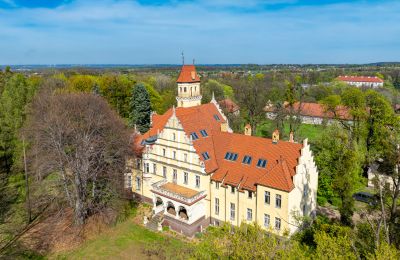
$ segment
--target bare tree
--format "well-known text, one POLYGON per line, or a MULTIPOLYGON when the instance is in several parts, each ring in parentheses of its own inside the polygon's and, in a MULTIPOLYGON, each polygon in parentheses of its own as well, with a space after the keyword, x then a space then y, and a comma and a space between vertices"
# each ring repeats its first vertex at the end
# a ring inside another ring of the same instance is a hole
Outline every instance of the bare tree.
POLYGON ((118 116, 102 98, 91 94, 67 94, 44 91, 37 96, 32 105, 27 126, 25 130, 32 146, 30 150, 31 164, 35 168, 31 174, 37 174, 36 178, 39 182, 51 175, 57 178, 57 190, 54 195, 59 201, 61 197, 74 211, 76 224, 80 225, 84 223, 87 217, 111 205, 123 190, 123 173, 125 162, 129 149, 129 138, 124 124, 118 116))

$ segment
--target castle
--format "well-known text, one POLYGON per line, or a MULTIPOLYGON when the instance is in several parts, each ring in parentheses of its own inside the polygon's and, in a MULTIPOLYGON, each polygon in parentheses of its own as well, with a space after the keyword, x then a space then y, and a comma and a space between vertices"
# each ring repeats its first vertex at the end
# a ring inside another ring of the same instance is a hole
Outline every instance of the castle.
POLYGON ((130 172, 128 177, 134 196, 152 205, 153 216, 162 216, 163 225, 191 237, 210 225, 220 225, 225 222, 238 226, 242 222, 255 222, 269 231, 279 235, 292 234, 299 228, 298 217, 315 215, 318 174, 307 139, 297 144, 293 140, 285 141, 279 139, 279 132, 275 131, 271 139, 251 136, 251 128, 246 125, 245 134, 233 133, 227 119, 214 98, 208 104, 201 104, 201 81, 194 65, 183 65, 177 80, 177 106, 170 109, 163 115, 152 114, 150 131, 139 136, 137 141, 140 146, 140 154, 132 164, 137 165, 130 172))

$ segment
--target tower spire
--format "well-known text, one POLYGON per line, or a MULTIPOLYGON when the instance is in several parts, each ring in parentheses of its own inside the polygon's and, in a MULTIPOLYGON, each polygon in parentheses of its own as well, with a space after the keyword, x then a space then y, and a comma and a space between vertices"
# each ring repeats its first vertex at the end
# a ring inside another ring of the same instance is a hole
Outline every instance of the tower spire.
POLYGON ((184 65, 184 54, 183 50, 181 54, 182 58, 182 65, 184 65))

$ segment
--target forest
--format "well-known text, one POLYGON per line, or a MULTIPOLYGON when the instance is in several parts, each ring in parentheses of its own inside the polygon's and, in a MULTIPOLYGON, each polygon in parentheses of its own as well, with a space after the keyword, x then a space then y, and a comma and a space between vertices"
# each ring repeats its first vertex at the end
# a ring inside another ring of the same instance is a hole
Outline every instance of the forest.
MULTIPOLYGON (((351 122, 339 119, 333 124, 324 123, 316 128, 317 134, 310 140, 319 172, 318 206, 338 213, 334 217, 321 214, 315 219, 299 219, 302 230, 290 238, 273 236, 263 232, 257 224, 233 228, 228 225, 221 227, 212 227, 170 256, 167 251, 148 249, 147 254, 166 259, 176 258, 211 259, 400 259, 399 197, 400 193, 400 121, 395 109, 400 102, 400 68, 395 65, 374 64, 362 66, 256 66, 226 67, 198 66, 197 70, 201 76, 202 103, 208 103, 214 94, 217 101, 231 98, 240 108, 240 115, 235 115, 225 111, 233 130, 242 134, 245 124, 251 124, 253 134, 269 138, 273 130, 279 129, 284 140, 293 132, 297 142, 311 134, 303 129, 297 112, 292 108, 296 102, 312 102, 322 104, 327 112, 335 112, 338 105, 349 108, 351 122), (366 191, 368 172, 372 165, 379 165, 378 171, 390 177, 394 185, 384 185, 378 178, 368 192, 376 193, 377 203, 362 206, 352 198, 355 192, 366 191), (377 76, 385 81, 384 88, 372 89, 351 87, 335 79, 340 75, 377 76), (264 108, 269 102, 279 109, 287 106, 292 109, 280 109, 274 121, 266 118, 264 108)), ((180 66, 170 67, 93 69, 87 68, 41 69, 22 71, 6 67, 0 74, 0 256, 15 258, 44 258, 60 245, 50 239, 56 233, 66 232, 67 237, 76 237, 72 243, 80 244, 87 238, 86 234, 99 226, 113 226, 126 220, 138 206, 129 199, 129 194, 123 189, 126 158, 134 156, 135 141, 134 128, 144 134, 149 127, 151 113, 162 114, 176 103, 176 80, 180 66)))

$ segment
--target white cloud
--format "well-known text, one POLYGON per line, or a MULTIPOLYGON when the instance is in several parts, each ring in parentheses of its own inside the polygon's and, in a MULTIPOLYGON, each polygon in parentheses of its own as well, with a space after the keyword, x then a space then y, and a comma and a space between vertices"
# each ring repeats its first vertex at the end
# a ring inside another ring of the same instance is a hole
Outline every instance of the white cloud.
POLYGON ((366 3, 354 4, 339 4, 320 6, 292 6, 286 9, 251 12, 231 12, 217 8, 210 8, 207 3, 193 2, 176 3, 172 5, 151 6, 141 5, 134 1, 86 1, 81 0, 53 9, 40 8, 0 10, 0 64, 33 63, 180 63, 180 50, 184 50, 189 60, 194 56, 199 63, 322 63, 349 62, 367 62, 387 60, 400 60, 399 40, 400 30, 400 2, 389 2, 371 5, 366 3))

